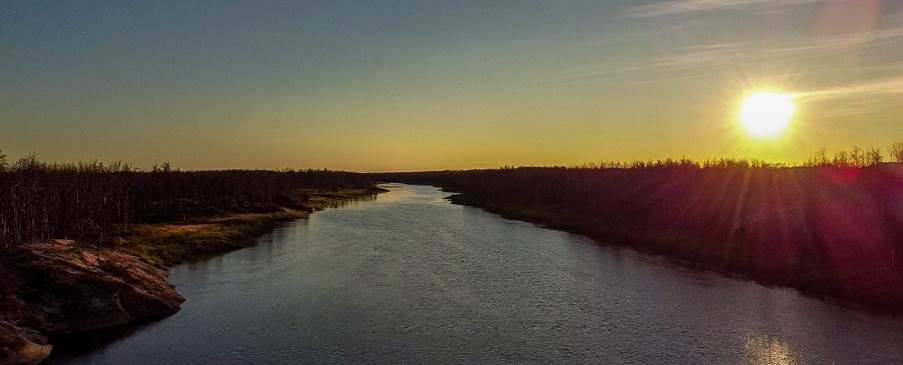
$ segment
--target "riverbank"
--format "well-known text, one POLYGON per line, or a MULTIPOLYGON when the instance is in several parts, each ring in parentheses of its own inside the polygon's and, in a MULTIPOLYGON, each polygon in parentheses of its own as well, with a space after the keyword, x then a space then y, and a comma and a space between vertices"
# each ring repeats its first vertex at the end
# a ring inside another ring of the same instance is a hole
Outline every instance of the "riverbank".
POLYGON ((903 287, 898 274, 892 268, 880 267, 866 268, 862 267, 813 270, 801 275, 790 271, 780 272, 758 272, 751 266, 731 265, 731 262, 698 250, 703 237, 695 237, 684 232, 649 227, 609 223, 601 219, 583 215, 565 206, 552 204, 527 204, 515 202, 507 203, 486 199, 475 199, 465 193, 455 193, 446 198, 454 204, 467 205, 483 209, 506 218, 530 222, 554 229, 582 235, 598 241, 627 247, 650 254, 660 255, 680 265, 699 270, 708 270, 739 279, 751 280, 766 285, 791 287, 804 293, 868 310, 895 315, 903 314, 903 287), (882 282, 875 278, 886 278, 882 282))
POLYGON ((0 274, 4 279, 0 286, 0 364, 23 364, 40 362, 48 356, 57 340, 134 324, 171 315, 179 310, 179 306, 184 300, 166 280, 168 268, 177 263, 197 260, 253 245, 257 237, 270 231, 287 221, 303 218, 316 211, 340 205, 344 201, 373 195, 386 190, 375 187, 320 190, 310 189, 301 192, 304 196, 303 202, 268 212, 227 214, 189 219, 183 221, 135 225, 99 243, 59 240, 13 246, 5 249, 0 259, 0 274))
POLYGON ((604 242, 626 246, 681 262, 689 266, 752 279, 760 283, 796 288, 806 293, 836 298, 844 302, 860 304, 879 311, 903 313, 903 211, 903 163, 887 163, 864 167, 845 165, 831 166, 789 167, 733 162, 699 164, 666 161, 656 164, 639 164, 629 167, 568 168, 562 167, 534 167, 383 174, 376 177, 381 180, 433 185, 462 194, 454 200, 508 216, 582 234, 604 242))
POLYGON ((178 222, 136 225, 130 232, 111 239, 106 243, 114 249, 135 255, 153 264, 168 267, 178 263, 194 261, 253 245, 254 239, 275 229, 284 222, 308 217, 311 213, 339 205, 345 201, 373 195, 387 190, 376 187, 369 188, 346 188, 327 191, 310 190, 304 191, 309 196, 303 203, 286 207, 281 207, 272 212, 252 213, 240 213, 194 219, 178 222))
POLYGON ((188 300, 176 316, 136 329, 127 336, 92 350, 50 358, 51 364, 220 364, 344 363, 401 364, 442 363, 697 363, 701 364, 786 362, 819 364, 902 363, 903 320, 832 305, 784 288, 766 287, 750 281, 728 279, 714 273, 693 271, 626 248, 596 246, 587 238, 508 220, 480 209, 451 204, 442 198, 449 195, 432 186, 396 185, 376 200, 357 203, 350 209, 332 209, 290 224, 258 245, 225 256, 172 268, 169 278, 188 300))

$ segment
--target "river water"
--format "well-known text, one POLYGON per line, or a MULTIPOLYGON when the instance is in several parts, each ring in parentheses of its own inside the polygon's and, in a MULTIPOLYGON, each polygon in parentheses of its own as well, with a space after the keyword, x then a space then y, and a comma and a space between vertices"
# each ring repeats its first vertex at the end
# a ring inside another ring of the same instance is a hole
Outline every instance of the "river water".
POLYGON ((260 239, 259 245, 200 262, 173 267, 170 279, 187 300, 178 314, 144 326, 118 340, 83 354, 57 358, 53 363, 116 364, 449 363, 607 363, 684 364, 696 363, 831 364, 903 363, 903 319, 873 314, 804 296, 791 289, 768 287, 707 272, 690 271, 659 258, 598 244, 586 238, 499 217, 475 208, 453 205, 443 199, 446 194, 433 187, 390 184, 390 192, 311 215, 309 219, 296 221, 260 239))

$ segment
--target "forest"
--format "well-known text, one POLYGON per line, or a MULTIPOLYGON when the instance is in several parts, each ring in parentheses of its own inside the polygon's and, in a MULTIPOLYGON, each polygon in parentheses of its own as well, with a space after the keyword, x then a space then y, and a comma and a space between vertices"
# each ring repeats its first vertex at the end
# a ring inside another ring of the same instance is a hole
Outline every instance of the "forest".
POLYGON ((371 174, 320 170, 255 170, 179 171, 163 163, 145 171, 120 162, 45 163, 32 154, 10 163, 0 152, 0 243, 5 246, 63 238, 100 242, 107 236, 128 231, 133 224, 186 221, 191 218, 243 212, 272 212, 288 206, 307 210, 310 192, 370 186, 377 181, 435 185, 458 194, 451 197, 453 202, 477 206, 506 216, 532 221, 675 259, 691 265, 752 278, 764 283, 784 285, 896 310, 903 310, 903 203, 903 143, 897 143, 882 154, 879 149, 841 151, 830 157, 823 150, 800 166, 727 159, 697 162, 686 159, 625 163, 605 163, 568 167, 504 167, 498 169, 371 174))
POLYGON ((508 167, 499 169, 385 174, 377 177, 381 180, 434 185, 459 194, 451 196, 453 202, 481 207, 504 216, 531 221, 593 237, 602 242, 627 246, 671 258, 689 265, 752 278, 762 283, 784 285, 893 310, 903 310, 903 189, 903 142, 889 148, 888 163, 878 149, 838 152, 831 159, 822 151, 804 165, 790 166, 753 161, 721 160, 699 163, 684 159, 630 163, 614 163, 566 167, 508 167))
POLYGON ((0 246, 5 246, 58 238, 85 239, 102 242, 105 235, 128 230, 132 224, 179 221, 201 216, 242 212, 268 212, 284 207, 304 207, 309 191, 371 186, 368 174, 318 170, 293 171, 237 170, 209 171, 178 171, 165 162, 145 171, 121 162, 107 163, 96 162, 58 163, 42 162, 34 153, 10 163, 0 151, 0 246))

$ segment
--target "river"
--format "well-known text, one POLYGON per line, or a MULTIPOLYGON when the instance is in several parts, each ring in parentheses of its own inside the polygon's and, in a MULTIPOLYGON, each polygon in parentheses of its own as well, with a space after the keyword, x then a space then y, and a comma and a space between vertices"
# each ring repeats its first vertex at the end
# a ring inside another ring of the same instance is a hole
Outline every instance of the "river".
POLYGON ((447 195, 434 187, 389 184, 390 192, 324 211, 292 223, 260 239, 259 245, 200 262, 173 267, 170 280, 187 300, 178 314, 136 329, 131 334, 93 350, 54 359, 52 363, 101 364, 458 363, 689 363, 840 364, 903 363, 903 319, 871 313, 806 296, 792 289, 768 287, 711 273, 688 270, 661 258, 594 243, 587 238, 503 218, 472 207, 453 205, 442 198, 447 195))

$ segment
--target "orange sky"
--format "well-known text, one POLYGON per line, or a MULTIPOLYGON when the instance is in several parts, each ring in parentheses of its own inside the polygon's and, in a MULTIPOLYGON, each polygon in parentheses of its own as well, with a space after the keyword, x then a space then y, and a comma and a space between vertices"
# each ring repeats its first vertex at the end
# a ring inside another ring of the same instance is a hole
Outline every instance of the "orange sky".
POLYGON ((478 2, 474 3, 385 1, 363 5, 356 2, 226 4, 221 2, 118 2, 83 4, 28 2, 6 3, 0 13, 0 149, 13 158, 35 151, 45 160, 124 160, 145 168, 164 159, 181 168, 323 168, 371 171, 493 167, 504 165, 576 164, 606 160, 739 157, 789 162, 803 161, 823 146, 831 151, 852 146, 886 147, 903 137, 903 2, 872 0, 809 0, 787 1, 736 0, 672 1, 478 2), (759 88, 798 94, 791 127, 776 138, 754 139, 738 127, 737 109, 742 97, 759 88))

